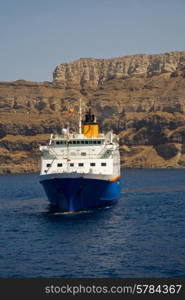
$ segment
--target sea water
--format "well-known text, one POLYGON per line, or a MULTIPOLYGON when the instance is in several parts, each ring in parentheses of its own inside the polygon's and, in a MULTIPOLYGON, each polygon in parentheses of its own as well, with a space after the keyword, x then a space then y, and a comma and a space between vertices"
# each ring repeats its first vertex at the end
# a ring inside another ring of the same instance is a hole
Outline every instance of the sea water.
POLYGON ((38 174, 0 175, 0 277, 85 277, 120 277, 124 278, 133 277, 185 277, 185 169, 161 169, 159 170, 122 170, 121 185, 122 191, 120 199, 114 206, 101 209, 70 214, 56 212, 52 213, 49 208, 47 199, 39 183, 38 174))

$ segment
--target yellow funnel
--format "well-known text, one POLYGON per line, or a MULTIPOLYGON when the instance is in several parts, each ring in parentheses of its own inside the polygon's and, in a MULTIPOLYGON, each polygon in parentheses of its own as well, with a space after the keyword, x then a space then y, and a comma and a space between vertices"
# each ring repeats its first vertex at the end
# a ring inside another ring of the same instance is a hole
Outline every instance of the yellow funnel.
POLYGON ((97 138, 99 135, 99 125, 97 124, 84 124, 82 127, 82 133, 86 136, 84 137, 91 138, 97 138))

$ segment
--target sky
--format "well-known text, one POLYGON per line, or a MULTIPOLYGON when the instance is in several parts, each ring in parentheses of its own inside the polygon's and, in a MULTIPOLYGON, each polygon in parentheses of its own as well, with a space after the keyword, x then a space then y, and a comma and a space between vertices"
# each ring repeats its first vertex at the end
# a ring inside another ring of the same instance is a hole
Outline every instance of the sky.
POLYGON ((49 0, 0 0, 0 81, 10 81, 23 79, 33 81, 52 81, 52 75, 55 67, 61 63, 70 62, 80 58, 111 58, 121 56, 139 54, 155 54, 173 51, 185 51, 185 0, 49 0))

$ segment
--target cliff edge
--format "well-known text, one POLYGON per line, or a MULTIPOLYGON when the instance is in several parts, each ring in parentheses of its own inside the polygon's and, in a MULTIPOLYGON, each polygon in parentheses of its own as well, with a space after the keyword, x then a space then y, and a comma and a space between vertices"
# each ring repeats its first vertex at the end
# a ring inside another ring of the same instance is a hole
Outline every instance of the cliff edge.
POLYGON ((100 122, 102 130, 106 131, 112 128, 120 137, 121 162, 123 167, 146 168, 185 167, 185 52, 173 52, 156 55, 138 55, 106 59, 90 59, 82 58, 71 63, 65 63, 56 67, 53 74, 53 82, 30 82, 22 80, 11 82, 0 82, 0 173, 36 172, 39 170, 40 154, 38 149, 39 145, 45 143, 52 132, 59 132, 68 121, 72 129, 78 129, 78 113, 68 113, 70 108, 78 112, 78 101, 80 97, 85 104, 90 100, 100 122))

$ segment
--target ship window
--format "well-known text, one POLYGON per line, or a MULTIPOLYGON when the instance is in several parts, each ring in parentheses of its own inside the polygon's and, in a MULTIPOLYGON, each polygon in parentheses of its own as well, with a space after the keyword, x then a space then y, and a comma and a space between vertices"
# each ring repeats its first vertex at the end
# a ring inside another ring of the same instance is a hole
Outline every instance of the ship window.
POLYGON ((62 163, 58 163, 57 166, 58 167, 62 167, 62 163))
POLYGON ((77 144, 80 144, 80 141, 77 141, 77 144))
POLYGON ((98 141, 93 141, 94 144, 98 143, 96 142, 98 141))
POLYGON ((81 152, 81 156, 86 156, 86 152, 81 152))
POLYGON ((76 144, 76 141, 73 141, 73 144, 76 144))
POLYGON ((84 141, 81 141, 81 144, 84 144, 84 141))
POLYGON ((56 141, 57 146, 59 144, 61 143, 58 141, 56 141))
POLYGON ((48 163, 46 166, 49 167, 52 165, 48 163))
POLYGON ((90 141, 89 140, 89 144, 92 144, 94 142, 90 141))
POLYGON ((101 163, 101 166, 106 166, 106 163, 101 163))
POLYGON ((77 165, 81 167, 85 165, 83 163, 79 163, 79 164, 77 165))
POLYGON ((95 166, 97 164, 93 163, 90 163, 90 166, 95 166))
POLYGON ((101 141, 97 141, 99 145, 100 143, 101 145, 101 141))
POLYGON ((74 165, 74 163, 70 163, 70 167, 73 167, 74 165))
POLYGON ((88 144, 89 141, 85 141, 85 144, 88 144))

